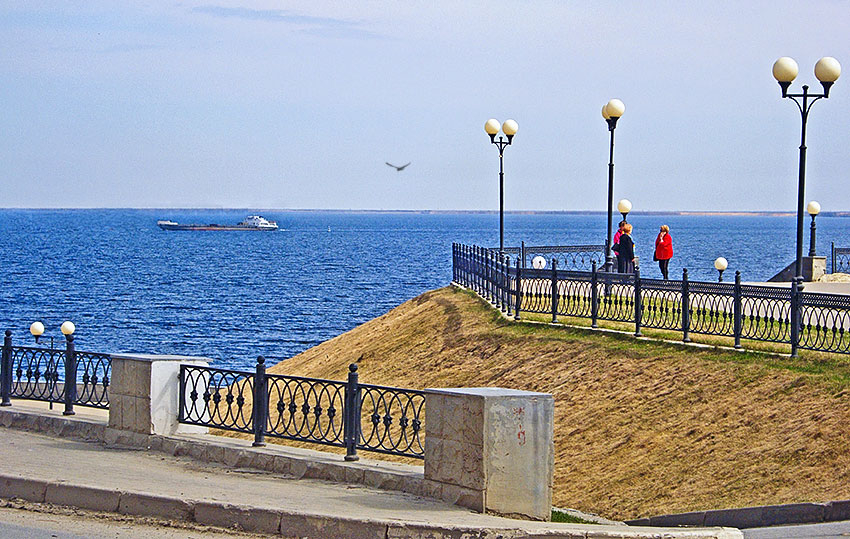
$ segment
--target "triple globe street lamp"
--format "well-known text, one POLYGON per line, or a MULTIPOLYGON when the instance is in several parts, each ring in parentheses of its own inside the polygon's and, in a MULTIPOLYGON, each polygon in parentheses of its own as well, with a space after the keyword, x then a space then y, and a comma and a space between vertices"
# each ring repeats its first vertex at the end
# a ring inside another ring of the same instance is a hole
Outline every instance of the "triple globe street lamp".
MULTIPOLYGON (((808 84, 802 86, 803 92, 793 94, 788 92, 790 86, 798 74, 798 64, 790 57, 781 57, 773 65, 773 75, 781 86, 782 97, 791 99, 796 103, 801 114, 802 124, 799 163, 797 213, 797 228, 795 270, 795 279, 798 290, 802 290, 803 286, 802 263, 803 241, 803 222, 805 179, 806 149, 806 132, 808 115, 813 104, 820 99, 825 99, 829 97, 830 88, 839 77, 841 72, 840 63, 833 57, 823 57, 816 63, 814 71, 816 77, 822 85, 823 93, 810 93, 808 84)), ((812 238, 812 252, 814 244, 812 238)))
MULTIPOLYGON (((614 153, 614 133, 618 119, 625 113, 625 106, 621 100, 617 99, 612 99, 602 107, 602 116, 606 120, 610 134, 609 161, 608 167, 607 218, 606 264, 605 262, 606 271, 611 272, 613 263, 612 246, 612 226, 614 165, 613 159, 614 153)), ((631 210, 631 203, 629 203, 626 213, 631 210)))
POLYGON ((490 137, 491 143, 497 146, 499 153, 500 169, 499 173, 500 199, 499 251, 502 252, 504 248, 504 182, 503 155, 504 149, 512 143, 512 139, 518 130, 518 126, 517 122, 511 119, 506 120, 501 126, 498 120, 494 119, 489 119, 485 124, 485 131, 490 137), (495 136, 499 133, 500 127, 506 137, 499 136, 497 141, 495 136))

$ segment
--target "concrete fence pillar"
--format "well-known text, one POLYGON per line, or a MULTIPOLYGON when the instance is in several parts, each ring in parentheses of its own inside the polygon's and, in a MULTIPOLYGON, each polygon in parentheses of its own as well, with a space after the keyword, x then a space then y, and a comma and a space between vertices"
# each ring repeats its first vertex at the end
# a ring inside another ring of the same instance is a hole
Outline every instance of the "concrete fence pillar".
POLYGON ((430 487, 440 498, 477 511, 519 516, 540 520, 550 520, 554 463, 554 398, 548 394, 497 388, 426 389, 425 455, 424 476, 430 487))
POLYGON ((109 389, 109 428, 145 434, 171 435, 181 433, 205 433, 209 430, 205 427, 181 424, 178 421, 180 389, 178 377, 181 363, 196 366, 208 366, 210 359, 187 356, 136 354, 113 354, 111 358, 111 370, 112 380, 109 389))

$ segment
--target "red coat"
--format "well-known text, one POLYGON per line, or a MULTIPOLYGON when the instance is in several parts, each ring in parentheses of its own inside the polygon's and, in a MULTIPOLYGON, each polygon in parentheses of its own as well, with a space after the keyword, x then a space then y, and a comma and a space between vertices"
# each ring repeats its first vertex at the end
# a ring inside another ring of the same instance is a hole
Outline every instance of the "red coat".
POLYGON ((667 260, 673 257, 672 239, 669 233, 665 234, 663 240, 660 233, 659 234, 655 242, 655 258, 659 260, 667 260))

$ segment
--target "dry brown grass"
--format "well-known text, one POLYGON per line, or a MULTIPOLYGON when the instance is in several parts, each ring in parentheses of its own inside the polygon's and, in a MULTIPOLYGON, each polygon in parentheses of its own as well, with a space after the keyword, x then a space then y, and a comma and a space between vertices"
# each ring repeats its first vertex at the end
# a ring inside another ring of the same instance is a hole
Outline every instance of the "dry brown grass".
POLYGON ((850 441, 847 434, 850 423, 850 367, 845 359, 790 360, 766 355, 690 349, 583 330, 506 322, 473 295, 449 287, 424 294, 384 315, 273 367, 269 372, 344 380, 349 362, 359 362, 361 382, 406 387, 500 386, 553 393, 556 405, 555 430, 556 460, 554 504, 621 518, 702 509, 850 498, 850 441))

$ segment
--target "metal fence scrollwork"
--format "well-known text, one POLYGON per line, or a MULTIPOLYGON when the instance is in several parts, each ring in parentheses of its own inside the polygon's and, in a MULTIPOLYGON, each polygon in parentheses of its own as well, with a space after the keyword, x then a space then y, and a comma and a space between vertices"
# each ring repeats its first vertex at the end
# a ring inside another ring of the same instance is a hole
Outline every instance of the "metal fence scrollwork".
POLYGON ((346 460, 357 460, 357 449, 415 458, 424 458, 424 443, 425 395, 423 391, 364 384, 359 383, 356 363, 350 366, 348 380, 344 382, 266 373, 265 358, 259 357, 255 373, 186 365, 180 365, 180 422, 245 433, 254 434, 254 445, 264 445, 266 436, 346 448, 346 460))
MULTIPOLYGON (((524 313, 546 314, 555 323, 559 316, 589 318, 594 328, 599 320, 634 324, 636 335, 640 335, 642 327, 682 332, 682 341, 690 342, 690 333, 732 338, 735 348, 742 348, 741 340, 763 341, 790 345, 792 356, 796 356, 798 348, 850 355, 850 295, 803 292, 791 282, 788 286, 742 285, 740 272, 736 272, 735 283, 689 281, 686 268, 680 281, 641 278, 639 268, 632 274, 612 273, 598 270, 603 265, 592 259, 589 272, 570 265, 572 259, 553 257, 535 268, 523 262, 532 252, 536 257, 558 252, 570 252, 571 246, 505 248, 502 253, 492 249, 453 243, 453 281, 473 291, 519 321, 524 313), (505 252, 516 255, 514 265, 505 252)), ((850 269, 850 250, 833 247, 833 271, 850 269)), ((587 246, 575 246, 575 252, 587 246)))
POLYGON ((67 335, 65 349, 21 346, 12 346, 12 331, 6 329, 4 339, 0 364, 0 405, 11 406, 10 398, 16 398, 64 404, 64 415, 74 415, 74 405, 108 409, 111 366, 111 356, 107 354, 75 350, 73 335, 67 335))

